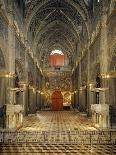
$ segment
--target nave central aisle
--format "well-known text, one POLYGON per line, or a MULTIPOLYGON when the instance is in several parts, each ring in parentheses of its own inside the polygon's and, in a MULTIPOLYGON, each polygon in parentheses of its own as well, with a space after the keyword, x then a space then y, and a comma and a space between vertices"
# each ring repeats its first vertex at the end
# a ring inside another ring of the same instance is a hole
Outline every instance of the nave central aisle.
MULTIPOLYGON (((95 128, 92 125, 91 119, 87 118, 86 114, 82 113, 77 113, 73 111, 42 111, 40 112, 39 112, 35 115, 31 115, 24 118, 24 120, 23 127, 18 130, 17 133, 17 137, 19 138, 19 142, 17 138, 16 141, 7 143, 1 143, 0 146, 0 155, 16 155, 14 154, 21 155, 74 155, 115 155, 116 153, 116 146, 115 142, 109 141, 110 135, 109 131, 103 134, 104 135, 99 135, 99 131, 95 128), (90 139, 90 133, 92 133, 93 131, 92 139, 90 139), (96 138, 96 142, 98 143, 94 143, 96 138), (98 136, 97 134, 98 131, 98 136)), ((114 137, 115 133, 111 132, 112 136, 115 139, 114 137)), ((15 137, 13 137, 13 140, 15 140, 15 137)), ((13 133, 9 134, 11 136, 12 134, 13 133)))
POLYGON ((19 130, 23 131, 27 130, 28 131, 32 130, 39 131, 65 131, 70 130, 68 131, 79 130, 97 130, 92 125, 91 119, 87 118, 87 116, 83 113, 75 113, 72 111, 41 111, 43 112, 39 112, 35 115, 32 115, 24 118, 24 120, 23 127, 19 130))

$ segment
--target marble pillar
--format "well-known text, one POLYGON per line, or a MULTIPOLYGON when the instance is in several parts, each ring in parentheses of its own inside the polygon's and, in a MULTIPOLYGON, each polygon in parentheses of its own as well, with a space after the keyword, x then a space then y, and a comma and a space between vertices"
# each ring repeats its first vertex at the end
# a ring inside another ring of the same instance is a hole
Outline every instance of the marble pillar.
POLYGON ((8 18, 9 22, 8 29, 8 47, 7 45, 8 49, 7 47, 8 52, 8 56, 9 60, 8 61, 9 65, 8 66, 8 70, 11 76, 9 76, 9 84, 8 82, 9 87, 14 87, 14 79, 13 75, 15 75, 15 31, 13 26, 14 22, 13 24, 14 18, 13 5, 13 1, 11 2, 10 3, 8 7, 8 18))
POLYGON ((91 103, 92 105, 91 98, 91 88, 88 84, 87 89, 87 115, 90 116, 91 116, 91 103))
POLYGON ((21 104, 23 105, 24 111, 23 113, 25 117, 28 113, 28 84, 24 82, 20 82, 19 84, 21 89, 24 90, 20 93, 23 94, 19 97, 21 97, 21 104))
POLYGON ((29 88, 29 113, 31 114, 35 114, 36 113, 36 109, 35 96, 35 92, 34 88, 29 88))
POLYGON ((14 128, 14 105, 13 105, 15 101, 15 98, 14 91, 12 91, 12 88, 14 88, 15 76, 15 33, 13 25, 14 18, 13 7, 13 2, 9 1, 8 4, 8 18, 9 22, 8 29, 8 43, 7 47, 8 55, 8 71, 7 82, 6 99, 6 113, 4 120, 6 121, 5 124, 6 128, 14 128), (10 108, 8 107, 11 106, 10 108))
POLYGON ((37 110, 41 110, 41 95, 39 90, 37 93, 37 110))
POLYGON ((87 115, 90 116, 91 116, 91 100, 90 102, 91 96, 91 91, 90 78, 91 78, 90 75, 91 75, 90 72, 90 53, 89 44, 88 42, 87 53, 87 115))
POLYGON ((107 40, 107 11, 105 7, 103 7, 101 19, 101 30, 100 45, 100 71, 102 76, 103 74, 102 78, 103 76, 102 83, 102 87, 106 88, 107 86, 108 88, 107 77, 106 79, 104 75, 107 75, 108 71, 108 48, 107 43, 108 45, 107 40))

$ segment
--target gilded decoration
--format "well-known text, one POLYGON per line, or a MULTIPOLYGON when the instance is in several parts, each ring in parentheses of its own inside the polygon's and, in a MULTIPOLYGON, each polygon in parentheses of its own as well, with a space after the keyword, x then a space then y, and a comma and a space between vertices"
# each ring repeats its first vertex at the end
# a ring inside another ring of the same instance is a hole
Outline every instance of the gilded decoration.
POLYGON ((70 73, 66 72, 58 72, 60 73, 55 74, 57 73, 51 74, 51 76, 46 78, 45 84, 45 88, 47 89, 54 90, 58 90, 56 89, 63 91, 71 90, 71 80, 70 73))

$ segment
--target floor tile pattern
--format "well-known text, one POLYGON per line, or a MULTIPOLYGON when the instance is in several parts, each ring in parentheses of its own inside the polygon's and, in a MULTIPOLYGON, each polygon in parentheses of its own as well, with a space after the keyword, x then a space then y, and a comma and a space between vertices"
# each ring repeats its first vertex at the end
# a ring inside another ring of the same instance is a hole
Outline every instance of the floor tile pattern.
POLYGON ((116 153, 116 145, 85 145, 67 144, 35 144, 29 143, 27 144, 12 144, 0 145, 0 155, 22 155, 26 154, 29 155, 33 154, 40 155, 115 155, 116 153))
MULTIPOLYGON (((79 144, 71 142, 71 143, 51 143, 39 143, 41 142, 34 143, 30 142, 32 143, 24 143, 4 144, 0 144, 0 155, 35 155, 33 154, 40 155, 115 155, 116 153, 116 145, 114 144, 97 144, 99 145, 91 144, 92 145, 86 144, 79 144)), ((90 119, 86 117, 86 115, 82 113, 75 113, 71 111, 56 111, 58 112, 53 111, 49 112, 47 111, 45 112, 40 112, 35 115, 26 117, 24 118, 24 122, 23 127, 18 131, 25 132, 23 131, 29 132, 27 131, 47 132, 49 134, 53 132, 57 132, 76 131, 97 131, 97 129, 92 126, 92 123, 90 119)))
POLYGON ((38 113, 37 114, 36 116, 29 116, 24 119, 23 128, 20 130, 28 130, 51 131, 56 131, 76 130, 76 129, 83 130, 96 130, 92 125, 92 123, 90 119, 86 117, 83 113, 75 113, 72 111, 46 111, 38 113))

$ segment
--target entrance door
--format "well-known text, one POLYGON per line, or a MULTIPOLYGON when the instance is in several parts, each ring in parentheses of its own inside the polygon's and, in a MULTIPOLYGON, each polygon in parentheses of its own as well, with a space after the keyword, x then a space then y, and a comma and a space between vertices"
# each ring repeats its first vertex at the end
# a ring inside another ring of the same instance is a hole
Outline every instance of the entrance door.
POLYGON ((63 96, 60 91, 55 91, 54 93, 53 91, 52 98, 52 110, 57 111, 63 110, 63 96))

